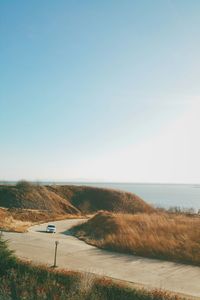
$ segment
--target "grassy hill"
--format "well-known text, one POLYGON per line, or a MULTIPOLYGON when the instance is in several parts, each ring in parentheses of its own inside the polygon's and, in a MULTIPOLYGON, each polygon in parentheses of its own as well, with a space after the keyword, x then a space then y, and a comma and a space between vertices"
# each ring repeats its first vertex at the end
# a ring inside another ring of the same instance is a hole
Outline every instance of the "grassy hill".
POLYGON ((54 186, 56 187, 48 186, 49 189, 62 197, 66 199, 75 207, 80 211, 84 213, 93 213, 102 210, 117 212, 126 212, 130 213, 143 212, 148 212, 153 211, 153 208, 142 200, 142 199, 134 194, 129 193, 110 189, 90 187, 86 186, 69 186, 63 185, 65 186, 54 186))
POLYGON ((3 207, 10 208, 33 209, 48 211, 56 213, 78 213, 79 211, 68 201, 52 191, 45 186, 37 185, 32 184, 27 182, 20 182, 14 186, 10 186, 6 185, 0 186, 0 206, 3 207))
POLYGON ((137 214, 129 214, 100 212, 85 223, 77 226, 72 229, 74 234, 78 237, 93 245, 106 249, 143 256, 192 264, 200 266, 200 216, 189 216, 182 214, 157 213, 149 214, 145 213, 137 214))
POLYGON ((45 185, 33 184, 25 181, 21 181, 14 185, 0 185, 0 228, 20 232, 24 232, 28 227, 37 222, 46 222, 68 218, 77 218, 83 215, 95 213, 100 210, 104 210, 114 212, 134 213, 139 212, 152 212, 154 209, 137 196, 133 194, 113 190, 81 186, 59 185, 45 185))
POLYGON ((102 210, 117 212, 125 212, 129 213, 144 212, 149 212, 153 211, 153 208, 136 195, 114 190, 81 186, 71 186, 65 185, 45 186, 33 184, 23 181, 22 181, 13 186, 5 185, 0 185, 0 207, 22 209, 34 209, 61 214, 82 214, 93 213, 102 210))

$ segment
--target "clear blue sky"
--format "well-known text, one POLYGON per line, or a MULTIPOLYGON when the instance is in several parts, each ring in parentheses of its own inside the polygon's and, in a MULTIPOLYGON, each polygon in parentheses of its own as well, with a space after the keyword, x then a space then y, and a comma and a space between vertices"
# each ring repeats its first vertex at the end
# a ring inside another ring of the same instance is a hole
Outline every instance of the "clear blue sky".
POLYGON ((2 0, 0 4, 0 162, 0 180, 7 180, 23 178, 37 180, 85 180, 147 182, 200 182, 199 140, 200 86, 200 0, 170 0, 166 1, 154 0, 95 1, 37 0, 16 0, 10 1, 2 0))

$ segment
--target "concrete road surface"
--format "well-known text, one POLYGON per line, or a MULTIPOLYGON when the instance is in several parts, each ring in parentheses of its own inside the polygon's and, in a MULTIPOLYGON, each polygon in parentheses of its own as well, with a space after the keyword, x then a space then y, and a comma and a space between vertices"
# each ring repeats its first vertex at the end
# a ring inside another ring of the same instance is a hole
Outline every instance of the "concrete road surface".
POLYGON ((57 228, 57 234, 51 234, 45 232, 47 224, 38 225, 31 227, 27 233, 16 233, 4 232, 3 237, 9 241, 9 245, 11 249, 15 250, 17 256, 21 258, 32 260, 33 262, 53 265, 54 255, 55 241, 59 241, 57 256, 57 263, 58 267, 82 271, 91 272, 100 275, 108 276, 117 279, 132 282, 150 288, 159 288, 191 296, 195 296, 200 300, 200 267, 192 266, 146 258, 123 254, 102 250, 87 244, 70 235, 67 230, 74 225, 85 221, 74 219, 68 220, 52 222, 57 228))

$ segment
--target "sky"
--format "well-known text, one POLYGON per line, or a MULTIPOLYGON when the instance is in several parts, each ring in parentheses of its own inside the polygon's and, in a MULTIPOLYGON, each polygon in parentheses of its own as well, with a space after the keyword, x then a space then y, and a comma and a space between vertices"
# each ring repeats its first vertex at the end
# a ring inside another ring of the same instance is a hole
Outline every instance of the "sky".
POLYGON ((95 1, 37 0, 1 0, 0 5, 0 180, 20 180, 91 181, 183 183, 200 183, 200 141, 199 137, 200 125, 200 5, 200 0, 151 0, 108 0, 95 1))

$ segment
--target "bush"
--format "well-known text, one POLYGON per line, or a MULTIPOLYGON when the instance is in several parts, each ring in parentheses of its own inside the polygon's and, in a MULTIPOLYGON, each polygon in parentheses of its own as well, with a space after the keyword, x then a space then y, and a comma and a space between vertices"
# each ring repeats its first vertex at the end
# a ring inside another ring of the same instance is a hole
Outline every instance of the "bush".
POLYGON ((11 267, 15 266, 16 262, 16 260, 14 256, 12 251, 8 249, 6 241, 3 241, 0 237, 0 276, 6 274, 11 267))
POLYGON ((29 182, 24 180, 21 180, 17 182, 16 187, 21 190, 27 191, 31 189, 32 189, 33 185, 33 184, 29 182))

